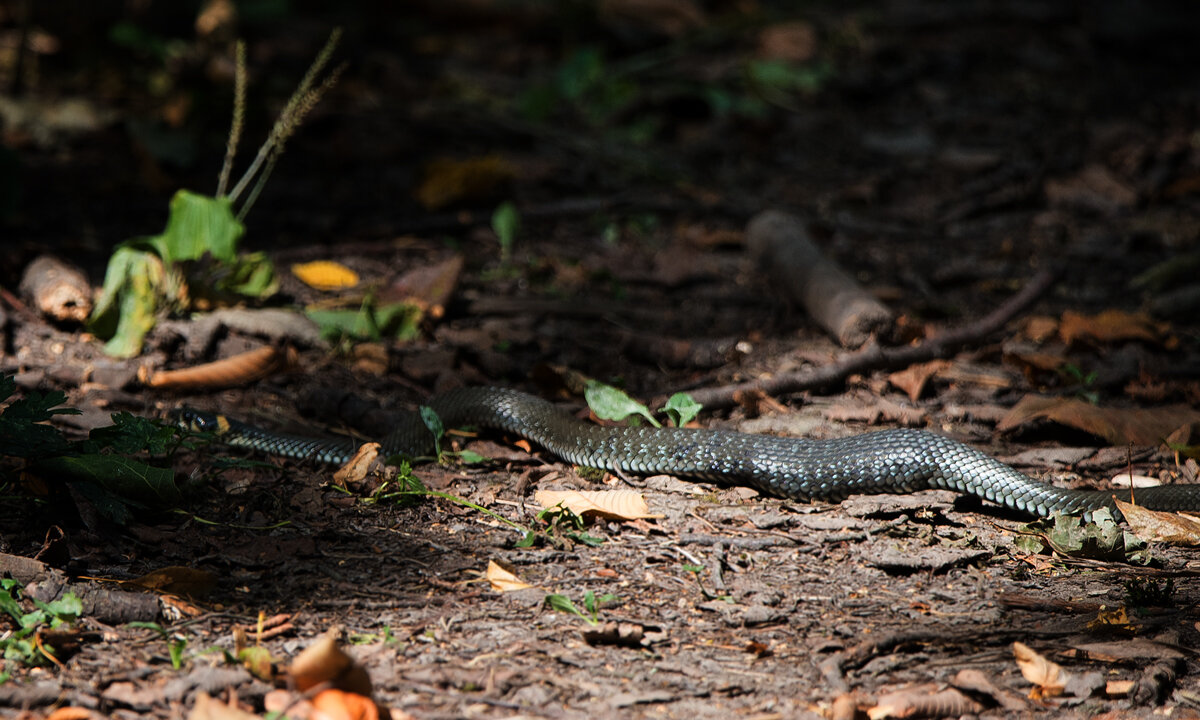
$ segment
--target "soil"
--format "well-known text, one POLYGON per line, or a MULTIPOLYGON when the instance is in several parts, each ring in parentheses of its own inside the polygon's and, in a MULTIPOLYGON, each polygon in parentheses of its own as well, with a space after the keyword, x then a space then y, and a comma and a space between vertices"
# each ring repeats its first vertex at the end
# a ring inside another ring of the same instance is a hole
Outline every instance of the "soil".
MULTIPOLYGON (((21 167, 22 201, 3 219, 3 370, 23 392, 61 390, 80 415, 55 418, 75 438, 124 411, 157 418, 183 403, 292 433, 326 434, 365 417, 335 418, 346 394, 388 411, 413 409, 442 388, 489 383, 542 394, 587 417, 573 373, 619 386, 656 407, 674 391, 706 391, 827 366, 850 355, 747 251, 745 223, 764 209, 796 213, 822 252, 895 314, 879 344, 903 348, 977 322, 1051 266, 1062 273, 1020 317, 943 357, 921 385, 878 368, 772 396, 745 392, 701 415, 701 426, 825 438, 908 424, 947 434, 1055 483, 1102 485, 1123 472, 1193 482, 1196 464, 1173 446, 1113 441, 1117 416, 1136 426, 1157 409, 1200 404, 1200 335, 1193 269, 1200 229, 1200 95, 1194 75, 1200 16, 1187 2, 1054 4, 900 1, 856 7, 827 2, 788 11, 747 3, 678 4, 662 17, 636 2, 585 19, 540 5, 454 2, 391 11, 352 3, 337 13, 299 8, 267 22, 243 19, 253 83, 246 146, 256 143, 331 25, 344 23, 346 72, 293 138, 248 221, 244 249, 265 251, 280 271, 281 293, 271 304, 296 307, 373 288, 426 303, 413 338, 296 346, 287 368, 240 387, 175 392, 146 386, 147 373, 224 358, 272 342, 232 328, 208 337, 190 316, 160 323, 137 359, 111 359, 80 325, 46 319, 18 290, 22 269, 47 249, 79 267, 97 288, 115 243, 159 230, 176 188, 210 191, 221 165, 229 88, 228 40, 190 35, 173 65, 99 46, 83 27, 127 22, 168 35, 181 21, 176 10, 93 9, 94 17, 55 17, 39 3, 34 25, 63 42, 25 96, 82 98, 111 116, 89 131, 42 140, 8 120, 4 142, 21 167), (515 111, 513 98, 567 76, 595 47, 605 59, 597 72, 631 79, 637 90, 624 105, 560 90, 546 120, 515 111), (1081 398, 1113 412, 1103 424, 1033 416, 997 428, 1023 397, 1081 398), (815 86, 737 85, 741 64, 796 53, 815 86), (360 291, 319 292, 287 270, 315 259, 340 261, 362 277, 360 291), (475 187, 436 175, 437 159, 475 160, 501 156, 502 179, 475 187), (505 251, 490 219, 504 199, 519 208, 522 229, 505 251), (194 149, 186 163, 168 160, 141 121, 194 149), (701 89, 721 87, 728 102, 763 101, 746 112, 718 111, 701 89), (441 295, 419 281, 459 260, 463 267, 441 295), (448 202, 420 203, 432 176, 450 185, 448 202), (1181 281, 1137 281, 1148 270, 1175 262, 1181 281), (816 47, 772 46, 769 30, 816 47)), ((930 703, 923 716, 1200 717, 1200 565, 1193 550, 1156 542, 1153 566, 1022 550, 1023 515, 939 491, 810 505, 678 478, 601 477, 499 433, 448 439, 490 461, 418 465, 412 472, 428 489, 457 497, 389 497, 371 477, 344 489, 317 463, 246 456, 217 444, 184 450, 168 459, 184 498, 116 524, 71 484, 27 475, 7 460, 0 538, 7 564, 36 556, 87 592, 119 589, 118 611, 85 613, 73 653, 41 668, 5 660, 0 714, 42 717, 63 705, 110 717, 187 717, 202 691, 260 715, 276 706, 290 660, 332 627, 370 677, 375 700, 395 717, 841 718, 892 703, 930 703), (545 525, 533 496, 538 489, 632 489, 643 493, 655 518, 545 525), (1013 659, 1017 642, 1064 666, 1077 680, 1060 693, 1038 690, 1013 659), (231 657, 239 643, 266 647, 276 666, 258 678, 231 657), (127 584, 155 570, 173 579, 146 610, 127 584), (532 587, 503 593, 486 579, 493 560, 532 587), (544 530, 531 548, 506 521, 544 530), (554 610, 546 595, 566 595, 580 614, 554 610), (1152 603, 1139 588, 1167 586, 1168 602, 1152 603), (113 621, 122 612, 156 623, 159 629, 113 621), (184 647, 178 668, 170 660, 170 640, 184 647)))

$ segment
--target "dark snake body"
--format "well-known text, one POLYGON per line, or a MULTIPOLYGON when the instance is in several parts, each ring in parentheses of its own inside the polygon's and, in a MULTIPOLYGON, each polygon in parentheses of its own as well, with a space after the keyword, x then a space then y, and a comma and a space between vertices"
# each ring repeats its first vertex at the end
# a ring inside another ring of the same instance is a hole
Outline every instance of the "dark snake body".
MULTIPOLYGON (((495 429, 527 438, 568 462, 633 475, 665 474, 755 488, 763 493, 807 502, 815 500, 837 502, 853 494, 907 493, 932 488, 953 490, 1036 516, 1048 516, 1054 512, 1085 514, 1105 506, 1118 518, 1111 491, 1065 489, 1042 483, 960 442, 923 430, 895 429, 830 440, 812 440, 714 430, 641 427, 605 427, 579 421, 547 401, 521 392, 498 388, 464 388, 438 395, 428 403, 447 428, 469 426, 495 429)), ((188 410, 185 419, 200 430, 220 427, 226 443, 275 455, 334 464, 347 463, 358 445, 354 441, 310 438, 273 433, 242 423, 188 410)), ((383 454, 426 457, 435 452, 434 437, 417 413, 407 413, 382 443, 383 454)), ((1137 504, 1160 510, 1200 510, 1200 484, 1141 489, 1136 491, 1137 504)))

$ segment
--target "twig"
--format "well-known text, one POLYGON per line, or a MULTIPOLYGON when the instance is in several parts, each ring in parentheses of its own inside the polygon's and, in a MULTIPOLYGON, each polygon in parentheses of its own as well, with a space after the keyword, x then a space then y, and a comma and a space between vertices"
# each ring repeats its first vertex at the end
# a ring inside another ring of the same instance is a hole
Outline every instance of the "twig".
POLYGON ((991 313, 975 322, 945 331, 917 345, 883 349, 873 342, 829 365, 818 368, 714 388, 695 390, 690 393, 693 399, 710 409, 728 408, 737 403, 737 398, 748 394, 761 393, 772 396, 828 387, 842 383, 850 376, 876 370, 905 367, 916 363, 949 356, 963 347, 983 340, 1026 309, 1052 285, 1059 275, 1059 268, 1050 268, 1040 272, 1019 292, 991 313))

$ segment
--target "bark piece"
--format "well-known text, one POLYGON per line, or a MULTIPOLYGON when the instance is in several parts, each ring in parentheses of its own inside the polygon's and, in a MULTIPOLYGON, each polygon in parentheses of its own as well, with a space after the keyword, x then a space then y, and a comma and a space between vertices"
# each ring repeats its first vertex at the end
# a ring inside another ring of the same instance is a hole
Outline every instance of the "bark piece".
POLYGON ((762 267, 768 268, 776 284, 787 289, 791 298, 801 303, 810 316, 845 347, 856 348, 864 344, 872 335, 890 327, 894 318, 891 311, 860 286, 836 263, 823 255, 812 241, 799 219, 786 213, 771 210, 763 212, 752 219, 747 228, 748 246, 762 267))
POLYGON ((20 286, 21 291, 41 313, 59 322, 83 323, 91 312, 91 286, 81 271, 59 259, 48 255, 38 257, 26 267, 20 286))

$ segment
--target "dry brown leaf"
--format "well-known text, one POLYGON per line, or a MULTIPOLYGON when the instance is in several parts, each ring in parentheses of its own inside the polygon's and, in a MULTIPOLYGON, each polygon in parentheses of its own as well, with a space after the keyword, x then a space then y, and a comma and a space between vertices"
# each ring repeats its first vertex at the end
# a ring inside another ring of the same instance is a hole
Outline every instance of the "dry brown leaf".
POLYGON ((1062 667, 1046 658, 1022 643, 1014 642, 1012 646, 1016 662, 1025 679, 1036 686, 1035 691, 1031 696, 1044 697, 1060 696, 1071 676, 1062 667))
POLYGON ((381 451, 381 444, 372 442, 365 443, 359 447, 352 458, 344 465, 334 472, 333 477, 335 483, 343 488, 360 483, 369 475, 381 451))
MULTIPOLYGON (((1139 538, 1148 542, 1160 542, 1189 547, 1200 546, 1200 521, 1185 514, 1151 510, 1117 499, 1116 503, 1133 533, 1139 538)), ((1133 496, 1136 501, 1136 489, 1133 496)))
POLYGON ((911 401, 915 402, 921 397, 928 382, 937 373, 950 367, 951 363, 942 359, 937 359, 929 362, 912 365, 901 371, 892 373, 887 377, 890 383, 907 394, 911 401))
POLYGON ((289 348, 285 350, 274 346, 267 346, 217 361, 180 369, 156 372, 148 378, 140 377, 147 386, 159 389, 182 390, 215 389, 237 386, 257 381, 284 370, 295 362, 295 351, 289 348))
POLYGON ((1052 317, 1046 316, 1032 316, 1025 321, 1023 327, 1023 333, 1030 340, 1036 343, 1043 343, 1058 333, 1058 320, 1052 317))
POLYGON ((494 560, 489 560, 485 576, 492 588, 499 592, 509 592, 526 589, 534 586, 520 580, 514 573, 504 567, 494 560))
POLYGON ((321 691, 312 700, 313 711, 312 720, 379 720, 379 713, 376 705, 370 698, 357 694, 333 689, 321 691))
POLYGON ((818 48, 818 36, 813 24, 803 21, 795 21, 777 24, 763 29, 759 36, 759 56, 766 59, 801 63, 809 61, 816 56, 818 48))
POLYGON ((431 161, 426 168, 424 180, 416 193, 417 200, 428 210, 436 210, 460 201, 484 199, 496 193, 500 186, 515 177, 516 172, 512 165, 501 156, 493 154, 485 156, 460 160, 441 158, 431 161))
POLYGON ((300 264, 296 264, 291 267, 291 271, 296 277, 309 286, 318 290, 329 291, 351 288, 359 284, 359 277, 357 273, 344 265, 333 261, 320 260, 300 264))
POLYGON ((1074 648, 1080 652, 1081 656, 1091 661, 1109 663, 1144 660, 1187 659, 1187 654, 1175 646, 1162 643, 1146 638, 1132 638, 1127 640, 1076 644, 1074 648))
POLYGON ((205 570, 181 566, 171 566, 152 571, 138 578, 124 583, 156 592, 167 593, 195 598, 205 596, 216 587, 217 579, 215 575, 205 570))
POLYGON ((956 689, 944 687, 940 685, 926 684, 886 694, 878 698, 877 704, 866 711, 870 720, 883 720, 889 718, 936 717, 954 717, 982 712, 984 706, 956 689))
POLYGON ((593 491, 564 491, 542 490, 535 493, 535 500, 545 509, 561 505, 577 515, 594 514, 609 518, 629 520, 647 518, 660 518, 665 516, 650 513, 647 503, 640 493, 627 490, 593 491))
POLYGON ((1164 328, 1156 324, 1146 313, 1131 313, 1111 308, 1095 315, 1087 316, 1071 311, 1064 311, 1059 329, 1059 334, 1063 342, 1069 345, 1084 340, 1107 344, 1125 341, 1137 340, 1158 343, 1164 334, 1164 328))
POLYGON ((188 716, 188 720, 260 720, 258 716, 234 706, 223 703, 211 697, 205 691, 200 691, 197 695, 192 710, 188 716))
POLYGON ((1048 420, 1079 429, 1104 438, 1114 445, 1133 444, 1143 446, 1155 446, 1181 426, 1200 421, 1200 412, 1182 404, 1155 408, 1102 408, 1075 398, 1056 398, 1028 395, 1020 400, 997 425, 997 431, 1006 432, 1037 419, 1048 420))
POLYGON ((1108 698, 1120 698, 1127 697, 1133 690, 1135 686, 1135 682, 1131 680, 1113 680, 1106 683, 1105 693, 1108 698))
POLYGON ((462 255, 455 255, 445 261, 432 265, 417 267, 406 272, 380 293, 378 301, 382 304, 397 302, 413 304, 435 319, 440 318, 444 313, 444 308, 455 290, 463 267, 464 260, 462 255))
POLYGON ((364 668, 342 650, 338 642, 339 631, 331 629, 297 655, 289 668, 289 673, 297 690, 304 692, 320 684, 328 682, 335 688, 371 697, 372 688, 369 676, 364 668))

